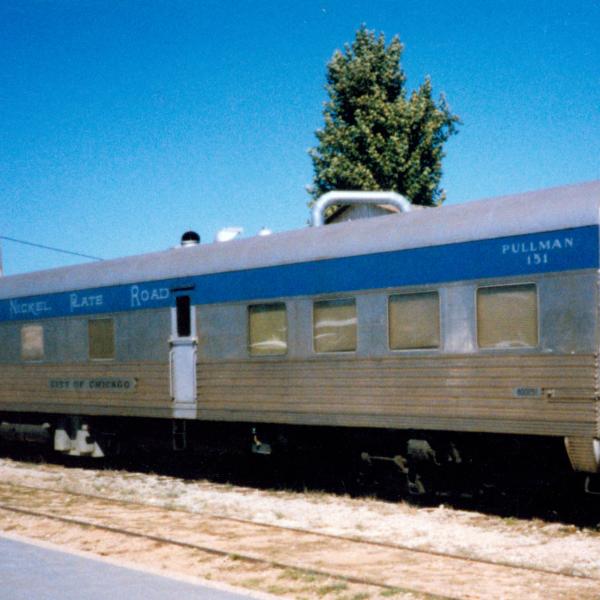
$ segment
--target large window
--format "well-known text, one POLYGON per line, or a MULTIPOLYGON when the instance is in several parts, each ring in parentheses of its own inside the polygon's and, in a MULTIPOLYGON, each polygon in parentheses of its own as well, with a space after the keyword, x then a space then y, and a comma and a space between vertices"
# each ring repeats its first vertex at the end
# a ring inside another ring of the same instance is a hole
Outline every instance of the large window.
POLYGON ((92 319, 88 323, 89 359, 113 359, 115 356, 115 347, 114 322, 112 318, 92 319))
POLYGON ((287 317, 285 304, 281 303, 272 303, 268 304, 254 305, 248 307, 249 333, 249 353, 254 356, 275 355, 281 355, 287 353, 287 317))
POLYGON ((393 295, 389 297, 388 308, 389 343, 391 349, 428 349, 440 347, 440 339, 439 297, 437 292, 393 295))
POLYGON ((478 345, 482 348, 499 348, 532 347, 538 344, 537 292, 535 284, 483 287, 477 290, 477 329, 478 345))
POLYGON ((357 344, 357 327, 356 304, 354 299, 337 299, 333 300, 315 301, 313 308, 313 330, 314 348, 316 352, 343 352, 356 350, 357 344))
POLYGON ((43 327, 40 325, 26 325, 21 328, 21 358, 25 361, 30 361, 43 360, 44 356, 44 336, 43 327))

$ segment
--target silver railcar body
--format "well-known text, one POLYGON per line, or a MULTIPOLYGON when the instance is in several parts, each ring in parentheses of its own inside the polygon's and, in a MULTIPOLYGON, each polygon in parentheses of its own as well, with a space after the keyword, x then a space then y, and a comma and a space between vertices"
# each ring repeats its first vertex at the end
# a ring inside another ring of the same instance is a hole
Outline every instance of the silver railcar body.
POLYGON ((153 254, 0 278, 0 413, 39 413, 63 415, 101 415, 236 422, 563 436, 574 468, 592 473, 599 470, 598 317, 600 181, 512 196, 228 242, 177 248, 153 254), (490 286, 534 285, 537 305, 537 343, 525 347, 485 348, 478 342, 477 291, 490 286), (389 340, 388 305, 391 294, 433 292, 439 295, 440 342, 435 348, 391 350, 389 340), (356 349, 348 352, 314 352, 314 301, 351 298, 356 304, 356 349), (272 302, 284 303, 287 317, 287 352, 269 357, 249 354, 248 306, 272 302), (114 354, 107 358, 90 358, 90 319, 110 318, 114 328, 114 354), (22 360, 23 327, 34 324, 43 328, 43 358, 22 360), (182 332, 178 314, 188 306, 181 298, 187 298, 192 312, 182 332))

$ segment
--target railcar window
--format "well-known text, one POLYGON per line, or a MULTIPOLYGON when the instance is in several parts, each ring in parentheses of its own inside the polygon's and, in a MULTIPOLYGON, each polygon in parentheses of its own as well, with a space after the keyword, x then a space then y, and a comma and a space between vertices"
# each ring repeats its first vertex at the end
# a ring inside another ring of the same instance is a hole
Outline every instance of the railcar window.
POLYGON ((287 353, 287 318, 286 307, 284 303, 269 303, 271 304, 253 305, 248 307, 249 331, 249 350, 250 354, 255 356, 270 355, 281 355, 287 353))
POLYGON ((88 321, 89 359, 111 359, 115 357, 115 347, 114 322, 112 318, 105 318, 101 319, 93 319, 88 321))
POLYGON ((483 348, 499 348, 530 347, 538 345, 537 291, 535 284, 488 287, 477 289, 477 334, 479 346, 483 348))
POLYGON ((191 336, 191 301, 190 296, 185 295, 176 297, 176 307, 177 333, 178 337, 187 337, 191 336))
POLYGON ((30 361, 43 360, 44 356, 44 336, 43 327, 40 325, 26 325, 21 328, 21 358, 25 361, 30 361))
POLYGON ((313 330, 314 350, 319 353, 353 351, 357 349, 357 323, 356 304, 354 299, 337 299, 313 302, 313 330))
POLYGON ((439 347, 440 341, 439 296, 437 292, 394 295, 389 297, 388 308, 389 345, 391 349, 426 349, 439 347))

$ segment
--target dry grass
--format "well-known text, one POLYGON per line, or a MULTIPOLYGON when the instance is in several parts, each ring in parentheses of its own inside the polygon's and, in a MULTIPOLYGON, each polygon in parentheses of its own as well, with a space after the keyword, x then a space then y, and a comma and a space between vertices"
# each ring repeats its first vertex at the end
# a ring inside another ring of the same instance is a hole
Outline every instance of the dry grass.
MULTIPOLYGON (((321 493, 298 494, 287 492, 264 491, 202 481, 192 483, 171 477, 123 472, 68 469, 53 465, 33 465, 0 459, 0 477, 2 481, 101 496, 193 512, 214 514, 318 532, 399 544, 412 548, 464 556, 470 558, 504 562, 520 566, 548 569, 558 573, 576 573, 600 578, 600 534, 565 525, 488 516, 473 512, 460 511, 441 506, 431 509, 421 509, 402 503, 393 504, 372 499, 354 499, 321 493)), ((325 598, 334 592, 323 592, 325 598)), ((66 495, 65 506, 71 501, 66 495)))

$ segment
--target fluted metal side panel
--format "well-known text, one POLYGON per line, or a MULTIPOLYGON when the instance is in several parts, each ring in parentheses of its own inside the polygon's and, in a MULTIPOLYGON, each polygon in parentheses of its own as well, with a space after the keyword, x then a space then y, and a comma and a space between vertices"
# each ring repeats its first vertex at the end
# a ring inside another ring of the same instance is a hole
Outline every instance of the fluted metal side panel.
POLYGON ((63 412, 67 413, 80 412, 85 414, 147 415, 149 410, 160 408, 170 409, 169 382, 168 364, 160 363, 99 363, 16 365, 0 365, 0 411, 5 410, 63 412), (53 389, 49 382, 59 380, 78 381, 92 379, 102 379, 135 381, 135 387, 128 391, 79 390, 71 389, 53 389))
MULTIPOLYGON (((482 356, 397 357, 373 359, 340 356, 315 360, 263 360, 216 362, 203 362, 198 365, 198 418, 205 420, 245 421, 301 424, 497 432, 565 436, 597 436, 600 410, 598 400, 598 361, 596 355, 495 355, 482 356), (521 398, 517 389, 535 396, 521 398)), ((0 410, 167 417, 172 417, 172 404, 169 393, 168 366, 163 363, 89 364, 0 366, 0 410), (50 388, 49 381, 55 379, 103 378, 136 379, 135 390, 127 392, 56 390, 50 388)))
POLYGON ((200 364, 198 370, 199 417, 209 418, 337 425, 486 431, 558 435, 594 435, 597 429, 597 357, 593 355, 568 355, 556 356, 524 354, 518 356, 512 355, 413 357, 362 359, 340 357, 301 361, 238 361, 200 364))

